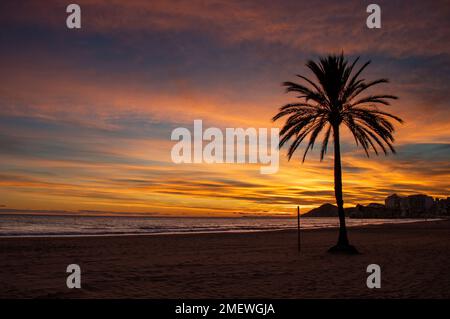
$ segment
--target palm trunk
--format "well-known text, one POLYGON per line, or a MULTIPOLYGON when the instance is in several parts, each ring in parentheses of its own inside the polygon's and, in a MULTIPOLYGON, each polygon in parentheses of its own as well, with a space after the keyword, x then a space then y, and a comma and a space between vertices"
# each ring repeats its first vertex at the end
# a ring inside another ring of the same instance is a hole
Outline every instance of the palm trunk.
POLYGON ((334 179, 335 193, 336 203, 338 208, 339 224, 339 234, 337 246, 343 247, 345 246, 349 246, 347 235, 347 231, 346 226, 344 209, 343 204, 342 177, 341 159, 340 150, 340 144, 339 125, 333 125, 334 143, 334 179))

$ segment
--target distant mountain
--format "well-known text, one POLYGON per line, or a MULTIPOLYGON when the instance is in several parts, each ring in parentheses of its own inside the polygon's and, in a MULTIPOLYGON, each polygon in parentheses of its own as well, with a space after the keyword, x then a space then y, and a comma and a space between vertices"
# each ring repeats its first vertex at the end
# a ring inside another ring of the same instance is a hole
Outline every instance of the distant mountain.
POLYGON ((338 217, 338 207, 329 203, 326 203, 317 208, 312 209, 312 210, 307 213, 303 214, 302 217, 338 217))

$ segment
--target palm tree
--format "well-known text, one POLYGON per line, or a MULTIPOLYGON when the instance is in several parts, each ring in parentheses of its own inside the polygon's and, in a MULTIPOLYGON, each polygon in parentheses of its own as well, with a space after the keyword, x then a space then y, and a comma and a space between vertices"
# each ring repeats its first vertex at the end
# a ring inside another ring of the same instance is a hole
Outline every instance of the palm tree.
POLYGON ((287 153, 289 161, 302 141, 309 136, 309 140, 303 155, 302 162, 304 162, 308 151, 313 149, 316 140, 321 132, 323 133, 320 157, 321 162, 326 154, 329 139, 332 134, 334 145, 334 181, 335 195, 340 225, 337 245, 330 248, 329 252, 340 252, 357 253, 356 249, 348 243, 343 202, 341 157, 340 148, 340 127, 343 123, 351 132, 357 145, 361 145, 368 158, 370 149, 378 155, 380 149, 387 155, 389 151, 396 153, 393 145, 394 139, 393 134, 395 130, 393 124, 389 121, 392 119, 402 123, 402 119, 379 109, 377 105, 390 105, 389 100, 398 98, 396 96, 383 94, 360 96, 368 89, 379 84, 388 83, 388 79, 380 79, 368 82, 359 76, 370 63, 369 61, 362 65, 357 72, 353 72, 359 57, 351 63, 342 55, 330 55, 320 58, 318 63, 310 60, 305 64, 315 76, 315 81, 301 75, 296 75, 305 82, 305 85, 292 82, 285 82, 281 85, 286 86, 286 92, 296 92, 301 102, 287 104, 281 107, 272 120, 275 121, 283 117, 288 116, 280 132, 280 149, 287 141, 292 140, 287 153))

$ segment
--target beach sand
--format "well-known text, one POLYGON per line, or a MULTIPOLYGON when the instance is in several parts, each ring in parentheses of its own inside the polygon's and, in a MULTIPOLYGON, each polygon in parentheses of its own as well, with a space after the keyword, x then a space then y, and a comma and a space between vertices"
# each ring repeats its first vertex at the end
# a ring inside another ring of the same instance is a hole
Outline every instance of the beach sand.
POLYGON ((109 237, 65 238, 0 238, 0 298, 7 298, 450 298, 450 221, 445 221, 349 228, 349 239, 362 253, 354 256, 331 255, 325 251, 336 242, 337 229, 310 230, 302 232, 302 252, 297 252, 297 236, 295 231, 246 233, 173 235, 109 237), (80 265, 82 273, 82 289, 67 289, 66 284, 66 266, 74 263, 80 265), (373 263, 381 266, 381 289, 368 289, 366 285, 366 267, 373 263))

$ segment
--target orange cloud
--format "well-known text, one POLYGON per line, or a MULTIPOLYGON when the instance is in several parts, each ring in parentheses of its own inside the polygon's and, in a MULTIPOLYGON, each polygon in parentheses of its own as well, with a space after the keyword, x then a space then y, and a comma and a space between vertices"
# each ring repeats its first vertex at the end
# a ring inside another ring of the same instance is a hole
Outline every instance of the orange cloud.
POLYGON ((391 192, 411 193, 423 192, 436 196, 448 196, 450 175, 446 148, 438 156, 417 143, 449 145, 448 76, 445 67, 450 49, 448 42, 448 5, 433 11, 438 2, 407 4, 380 3, 383 9, 383 29, 374 31, 364 28, 366 14, 363 2, 317 2, 305 4, 298 1, 275 2, 245 1, 79 1, 83 11, 83 32, 69 37, 64 26, 65 11, 63 3, 30 1, 2 4, 1 16, 6 28, 34 28, 51 39, 44 45, 26 38, 7 44, 1 54, 0 120, 5 124, 0 129, 0 176, 0 204, 20 209, 67 210, 90 210, 112 212, 160 213, 174 215, 238 215, 242 212, 272 214, 291 213, 296 205, 301 205, 305 211, 322 203, 334 201, 331 157, 320 163, 314 153, 303 166, 297 158, 288 163, 283 149, 280 172, 274 176, 261 175, 255 165, 173 165, 170 160, 170 129, 179 125, 190 127, 194 119, 202 119, 206 126, 229 127, 271 127, 270 120, 280 105, 295 100, 294 96, 284 95, 279 82, 294 79, 294 74, 304 72, 304 57, 342 49, 351 54, 361 53, 377 58, 366 77, 393 75, 392 84, 382 89, 401 97, 390 109, 407 122, 398 128, 396 145, 400 148, 398 156, 365 159, 355 147, 348 132, 343 134, 344 190, 346 205, 381 201, 391 192), (167 69, 158 70, 167 53, 163 49, 152 64, 145 64, 149 54, 161 46, 163 41, 169 42, 169 49, 180 50, 180 55, 166 61, 167 69), (180 34, 198 41, 198 51, 190 51, 178 42, 180 34), (161 42, 147 43, 150 33, 160 34, 161 42), (56 50, 59 41, 69 48, 63 53, 56 50), (410 155, 404 148, 409 145, 420 153, 410 155), (205 53, 205 59, 190 60, 197 54, 205 53), (91 36, 101 44, 107 42, 99 51, 91 36), (30 50, 14 50, 22 45, 30 50), (192 71, 185 74, 176 68, 192 71), (105 55, 112 51, 114 58, 105 55))

